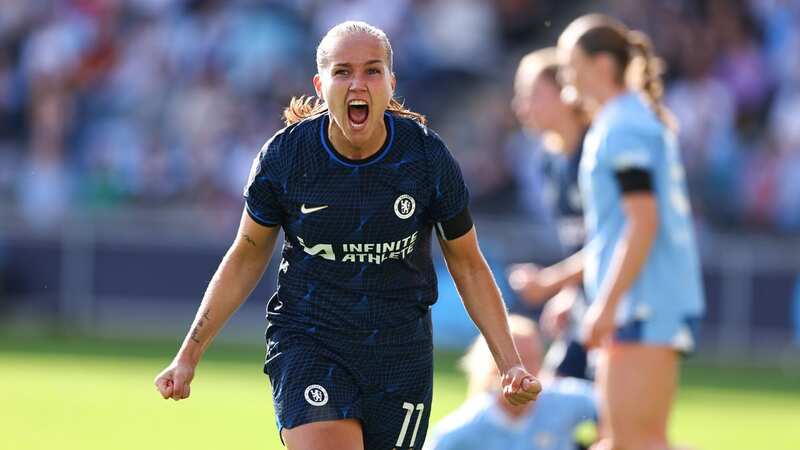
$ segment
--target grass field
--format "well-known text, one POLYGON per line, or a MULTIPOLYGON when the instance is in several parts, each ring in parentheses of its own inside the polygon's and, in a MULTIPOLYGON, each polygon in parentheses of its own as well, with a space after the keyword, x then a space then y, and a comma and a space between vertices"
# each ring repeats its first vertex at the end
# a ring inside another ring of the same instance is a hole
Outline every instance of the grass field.
MULTIPOLYGON (((267 379, 261 372, 262 349, 255 347, 216 346, 209 351, 192 386, 192 398, 184 402, 163 401, 152 386, 152 378, 172 356, 175 344, 108 342, 62 339, 24 341, 5 337, 0 343, 0 450, 57 450, 255 449, 282 449, 275 427, 267 379)), ((673 440, 707 450, 800 450, 800 375, 765 369, 742 369, 705 367, 696 362, 686 368, 672 426, 673 440)), ((455 355, 441 354, 437 358, 432 424, 457 406, 464 397, 465 381, 455 367, 455 355)))

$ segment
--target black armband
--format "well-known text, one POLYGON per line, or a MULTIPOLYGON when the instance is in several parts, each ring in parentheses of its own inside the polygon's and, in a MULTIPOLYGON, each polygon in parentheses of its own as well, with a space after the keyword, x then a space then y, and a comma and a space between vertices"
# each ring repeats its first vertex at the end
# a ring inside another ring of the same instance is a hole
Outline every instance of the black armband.
POLYGON ((635 192, 653 192, 653 185, 651 173, 647 170, 639 168, 629 168, 622 170, 616 171, 615 175, 623 194, 635 192))
POLYGON ((473 223, 468 207, 465 207, 462 211, 446 221, 436 223, 435 226, 440 237, 444 240, 453 240, 462 236, 472 229, 473 223))

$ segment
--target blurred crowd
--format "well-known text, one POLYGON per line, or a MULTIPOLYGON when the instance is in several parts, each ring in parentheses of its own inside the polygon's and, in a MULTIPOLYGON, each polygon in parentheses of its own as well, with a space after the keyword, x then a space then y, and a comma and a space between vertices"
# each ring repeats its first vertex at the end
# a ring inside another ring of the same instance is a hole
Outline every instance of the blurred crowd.
POLYGON ((279 113, 293 95, 311 94, 315 46, 330 26, 347 19, 363 19, 385 30, 394 46, 399 95, 410 108, 426 114, 460 160, 478 212, 526 216, 547 223, 549 214, 538 168, 548 156, 537 153, 535 139, 520 132, 509 107, 512 74, 521 55, 537 47, 552 44, 563 25, 580 13, 595 9, 610 11, 632 26, 649 32, 668 65, 668 102, 681 122, 680 135, 697 217, 718 227, 800 231, 800 85, 800 0, 613 0, 605 2, 542 0, 126 0, 14 0, 3 2, 0 18, 0 202, 18 209, 31 225, 46 228, 71 211, 133 206, 241 209, 241 192, 253 157, 261 145, 282 125, 279 113))
POLYGON ((633 27, 647 30, 667 64, 668 93, 667 102, 679 120, 681 140, 695 211, 720 225, 793 232, 800 231, 800 82, 800 0, 729 0, 644 2, 633 0, 614 0, 613 4, 616 15, 633 27))

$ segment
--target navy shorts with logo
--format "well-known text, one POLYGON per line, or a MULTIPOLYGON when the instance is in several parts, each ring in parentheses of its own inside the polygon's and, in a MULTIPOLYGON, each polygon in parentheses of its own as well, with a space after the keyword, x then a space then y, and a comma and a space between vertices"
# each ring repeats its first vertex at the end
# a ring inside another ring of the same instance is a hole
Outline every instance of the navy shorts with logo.
POLYGON ((325 332, 312 328, 304 330, 272 323, 267 327, 267 357, 264 369, 271 382, 278 430, 289 429, 312 422, 342 419, 358 419, 362 424, 365 450, 418 449, 422 447, 427 430, 431 404, 433 379, 433 360, 430 312, 417 320, 393 329, 338 332, 325 332))

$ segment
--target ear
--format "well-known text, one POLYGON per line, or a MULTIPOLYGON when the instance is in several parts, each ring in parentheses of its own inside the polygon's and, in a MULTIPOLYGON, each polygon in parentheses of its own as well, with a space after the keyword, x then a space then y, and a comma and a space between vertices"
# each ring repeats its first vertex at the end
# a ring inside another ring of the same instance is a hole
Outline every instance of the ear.
POLYGON ((397 81, 394 72, 391 73, 391 78, 390 82, 391 84, 392 92, 393 94, 396 89, 396 87, 397 81))
POLYGON ((314 87, 316 94, 316 96, 320 99, 325 100, 323 99, 322 90, 322 83, 321 78, 319 74, 315 74, 312 80, 312 83, 314 87))

